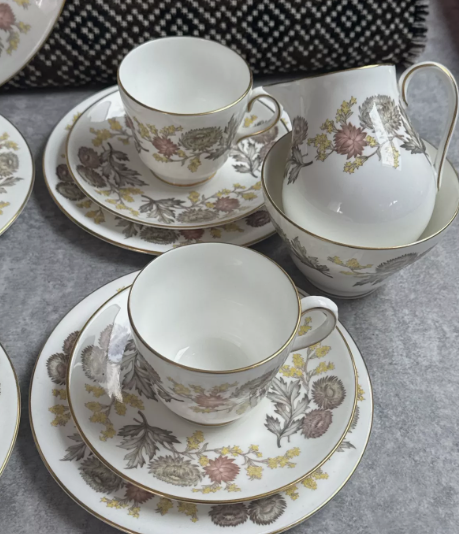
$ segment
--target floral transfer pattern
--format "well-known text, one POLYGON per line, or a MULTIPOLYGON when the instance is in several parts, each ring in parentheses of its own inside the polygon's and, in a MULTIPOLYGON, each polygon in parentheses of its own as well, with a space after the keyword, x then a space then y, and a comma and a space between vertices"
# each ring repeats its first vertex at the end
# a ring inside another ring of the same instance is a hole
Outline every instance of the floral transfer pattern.
POLYGON ((9 134, 6 132, 0 135, 0 150, 7 149, 4 151, 0 152, 0 217, 3 213, 3 209, 10 206, 10 202, 3 200, 1 195, 8 195, 9 189, 22 180, 17 174, 19 167, 19 157, 15 152, 19 150, 17 143, 11 140, 9 134))
POLYGON ((359 123, 353 124, 350 120, 354 112, 352 108, 357 104, 356 97, 351 97, 349 101, 343 101, 335 116, 334 120, 328 119, 319 127, 323 132, 307 139, 307 144, 316 148, 316 159, 323 162, 333 153, 346 157, 343 169, 345 173, 352 174, 361 167, 371 158, 375 156, 383 163, 397 169, 400 165, 400 152, 394 141, 399 140, 400 147, 414 154, 426 154, 426 149, 424 143, 412 128, 404 111, 392 98, 386 95, 376 95, 367 98, 359 107, 359 123))
MULTIPOLYGON (((0 57, 4 51, 6 54, 11 55, 16 51, 20 42, 21 34, 27 34, 31 28, 30 24, 26 24, 18 19, 11 6, 7 3, 0 3, 0 57)), ((24 9, 29 8, 29 0, 12 0, 18 5, 24 9)))
MULTIPOLYGON (((277 436, 277 446, 281 448, 281 440, 299 432, 307 439, 319 438, 326 433, 332 423, 333 415, 332 411, 341 405, 346 395, 346 391, 342 382, 337 376, 327 375, 313 382, 313 378, 333 370, 335 365, 331 362, 320 361, 311 369, 310 364, 327 356, 332 347, 320 343, 307 348, 305 358, 299 354, 292 354, 292 364, 283 366, 280 370, 280 376, 275 377, 267 397, 275 404, 275 411, 279 418, 267 414, 265 427, 277 436)), ((298 336, 305 335, 311 328, 311 317, 305 317, 300 327, 298 336)))
POLYGON ((426 255, 431 250, 429 249, 421 253, 408 253, 377 265, 374 272, 364 272, 373 267, 373 264, 361 265, 357 259, 353 258, 344 262, 338 256, 330 257, 327 259, 335 264, 348 269, 339 273, 349 276, 353 276, 359 280, 353 286, 364 286, 369 284, 374 285, 381 284, 389 277, 426 255))
POLYGON ((134 116, 134 122, 127 116, 126 122, 130 129, 141 138, 137 146, 139 151, 143 149, 142 142, 147 142, 149 148, 153 147, 157 151, 152 154, 156 161, 166 164, 175 162, 187 167, 190 172, 195 173, 201 165, 201 158, 215 160, 223 156, 230 150, 238 128, 238 122, 233 115, 228 123, 223 129, 219 127, 206 127, 184 131, 181 126, 168 125, 158 130, 155 125, 142 123, 138 118, 134 116))
MULTIPOLYGON (((66 437, 67 443, 66 454, 60 459, 65 462, 76 462, 79 466, 78 473, 87 485, 89 489, 103 496, 98 498, 110 509, 124 511, 134 519, 140 517, 143 506, 154 506, 157 513, 163 516, 171 513, 183 515, 193 522, 197 522, 203 507, 190 503, 179 502, 157 497, 125 481, 113 473, 94 457, 71 423, 70 415, 56 423, 55 415, 65 409, 69 412, 66 395, 65 387, 56 389, 56 385, 65 386, 69 357, 79 333, 75 331, 67 336, 63 343, 62 351, 48 357, 46 365, 52 389, 52 395, 58 402, 48 409, 54 417, 50 424, 55 428, 67 428, 68 424, 72 427, 66 437)), ((222 527, 237 526, 249 521, 259 525, 275 524, 285 511, 290 502, 299 499, 298 486, 293 485, 282 494, 278 494, 247 503, 206 507, 207 513, 213 524, 222 527)), ((317 469, 313 474, 301 482, 301 486, 311 491, 317 490, 319 484, 328 479, 329 475, 321 469, 317 469)), ((344 452, 354 446, 346 439, 338 450, 344 452)), ((359 420, 357 408, 349 433, 357 426, 359 420)), ((361 402, 365 401, 364 392, 359 385, 357 401, 361 402)))
POLYGON ((296 116, 292 122, 292 144, 290 156, 286 164, 286 175, 288 180, 288 184, 294 183, 297 179, 301 170, 305 167, 312 165, 313 161, 304 162, 307 155, 302 153, 301 149, 301 145, 306 141, 308 133, 308 122, 302 116, 296 116))
MULTIPOLYGON (((76 166, 77 174, 104 200, 108 209, 138 220, 153 219, 164 225, 178 224, 195 225, 228 220, 249 210, 251 205, 259 202, 261 191, 261 182, 257 181, 254 185, 233 183, 231 187, 203 194, 197 191, 192 191, 185 197, 179 196, 164 198, 153 198, 147 194, 145 189, 147 185, 138 171, 131 167, 129 156, 121 147, 132 142, 141 151, 141 142, 131 129, 132 124, 126 116, 124 127, 117 118, 108 119, 108 129, 91 129, 93 147, 81 146, 78 150, 78 158, 79 162, 76 166)), ((277 136, 278 131, 275 127, 273 132, 261 135, 258 139, 235 149, 234 155, 237 162, 234 166, 236 172, 258 177, 261 164, 261 155, 265 147, 273 143, 272 135, 277 136)), ((103 212, 95 209, 90 217, 102 223, 103 212)), ((197 135, 192 140, 197 146, 205 141, 197 135)), ((165 136, 162 151, 171 151, 165 144, 170 138, 165 136)), ((68 194, 76 200, 77 193, 69 190, 68 194)), ((83 207, 89 206, 89 201, 81 199, 83 207)), ((184 140, 189 144, 192 139, 184 140)))

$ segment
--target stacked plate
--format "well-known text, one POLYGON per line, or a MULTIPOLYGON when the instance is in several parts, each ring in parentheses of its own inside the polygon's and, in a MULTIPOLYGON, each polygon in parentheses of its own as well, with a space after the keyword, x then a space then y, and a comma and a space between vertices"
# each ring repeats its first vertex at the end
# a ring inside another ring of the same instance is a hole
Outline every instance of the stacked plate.
MULTIPOLYGON (((240 142, 233 150, 230 157, 214 178, 196 187, 182 187, 170 185, 157 178, 141 161, 137 152, 137 140, 125 119, 124 109, 117 88, 112 87, 91 97, 69 112, 58 124, 50 137, 45 151, 43 164, 46 183, 52 196, 60 208, 77 224, 90 233, 108 242, 128 249, 151 254, 160 254, 180 245, 202 242, 224 242, 247 246, 258 242, 275 233, 263 204, 263 195, 261 189, 261 168, 266 155, 275 142, 287 133, 289 128, 288 117, 284 114, 281 121, 266 133, 240 142)), ((256 122, 262 122, 273 116, 268 104, 261 100, 255 102, 250 114, 245 117, 243 125, 248 128, 256 122)))
MULTIPOLYGON (((291 355, 278 374, 268 395, 249 416, 223 427, 206 427, 189 422, 174 414, 158 399, 165 394, 165 389, 153 368, 137 353, 129 329, 113 336, 112 328, 114 317, 126 307, 129 287, 137 273, 132 273, 105 286, 89 296, 73 309, 54 330, 37 361, 31 385, 30 416, 36 444, 50 472, 66 492, 91 513, 122 530, 139 533, 160 533, 177 530, 219 532, 229 525, 243 533, 274 533, 288 529, 311 515, 329 501, 349 479, 360 461, 370 434, 373 410, 371 384, 364 362, 353 340, 341 325, 322 343, 291 355), (120 354, 119 363, 107 365, 110 354, 120 354), (119 391, 117 397, 108 396, 107 391, 119 391)), ((176 384, 174 396, 192 398, 198 410, 212 409, 212 401, 230 396, 234 385, 229 384, 214 395, 200 395, 198 391, 176 384)), ((304 335, 321 316, 313 312, 303 316, 300 335, 304 335)))

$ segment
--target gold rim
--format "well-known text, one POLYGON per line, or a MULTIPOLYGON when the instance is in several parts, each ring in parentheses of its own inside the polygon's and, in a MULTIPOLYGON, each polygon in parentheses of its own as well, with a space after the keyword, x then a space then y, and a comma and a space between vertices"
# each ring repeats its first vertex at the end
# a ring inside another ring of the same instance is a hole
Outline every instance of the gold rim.
MULTIPOLYGON (((174 361, 159 353, 148 344, 140 334, 134 323, 131 312, 131 296, 135 283, 139 277, 155 260, 150 261, 139 273, 132 284, 129 293, 127 309, 131 328, 142 343, 149 350, 155 355, 167 363, 185 370, 198 373, 211 374, 232 374, 246 371, 260 366, 275 358, 285 350, 295 337, 301 321, 302 310, 301 303, 296 287, 293 281, 286 271, 272 259, 257 251, 252 249, 251 252, 259 255, 273 263, 287 278, 293 288, 297 298, 298 309, 298 313, 295 327, 288 339, 275 353, 252 365, 236 369, 222 370, 215 370, 201 369, 184 365, 174 361)), ((227 243, 198 243, 189 246, 221 245, 238 247, 240 246, 227 243)), ((170 254, 180 250, 181 249, 172 249, 166 252, 170 254)))
POLYGON ((31 195, 33 188, 35 180, 35 166, 33 157, 32 152, 25 138, 14 124, 3 116, 0 116, 0 120, 2 118, 13 127, 17 133, 22 139, 28 151, 31 163, 32 173, 30 185, 24 200, 21 205, 16 212, 8 222, 0 230, 0 235, 7 231, 20 215, 26 206, 31 195))
MULTIPOLYGON (((270 100, 274 103, 275 109, 274 111, 275 113, 273 122, 264 128, 255 132, 245 135, 238 139, 237 144, 244 140, 267 132, 276 125, 281 119, 282 112, 281 107, 279 103, 275 98, 268 94, 259 94, 250 100, 247 107, 247 111, 250 112, 252 109, 255 102, 258 101, 269 109, 272 109, 259 99, 266 98, 270 100)), ((284 125, 284 127, 286 122, 282 121, 284 125)))
POLYGON ((455 120, 457 118, 458 110, 458 91, 456 83, 450 71, 443 66, 439 64, 428 62, 413 67, 404 79, 402 84, 401 93, 404 103, 408 108, 407 94, 406 96, 407 81, 416 71, 425 67, 434 67, 441 70, 451 79, 455 94, 455 106, 453 114, 453 119, 446 137, 445 147, 442 153, 437 178, 437 191, 439 191, 442 172, 443 167, 450 141, 454 130, 455 120))
MULTIPOLYGON (((281 487, 259 495, 243 498, 227 500, 204 500, 181 497, 174 496, 174 495, 154 490, 134 480, 108 462, 95 448, 85 434, 79 423, 74 411, 71 398, 70 383, 71 373, 76 355, 76 349, 82 336, 89 324, 102 309, 113 299, 119 295, 120 291, 111 297, 98 308, 91 316, 80 331, 69 359, 66 378, 66 385, 67 399, 73 422, 77 429, 83 440, 92 452, 106 467, 126 481, 141 489, 158 496, 178 501, 209 505, 222 504, 230 504, 255 500, 262 498, 284 491, 290 487, 299 483, 305 479, 322 466, 336 451, 341 444, 350 428, 353 420, 357 404, 358 376, 354 357, 351 349, 338 325, 336 328, 345 344, 352 364, 354 375, 354 384, 355 390, 353 404, 349 420, 343 433, 336 444, 321 462, 297 479, 281 487)), ((298 289, 294 286, 298 296, 298 289)), ((130 287, 134 286, 135 280, 130 287)), ((129 286, 123 290, 127 290, 129 286)))
MULTIPOLYGON (((119 91, 116 88, 114 91, 103 96, 86 108, 73 124, 67 136, 65 148, 66 163, 70 174, 77 186, 85 196, 105 210, 113 214, 126 220, 147 226, 157 228, 181 230, 187 230, 211 228, 215 226, 221 226, 235 222, 252 214, 259 210, 263 205, 263 203, 259 205, 251 210, 244 213, 233 218, 221 221, 218 225, 216 221, 195 226, 162 225, 131 217, 126 214, 120 215, 120 213, 111 208, 110 205, 105 205, 96 198, 83 189, 72 170, 69 160, 69 145, 72 132, 76 131, 76 125, 89 109, 93 107, 106 98, 119 91)), ((286 134, 290 133, 284 121, 280 121, 286 130, 286 134)), ((262 102, 259 102, 266 107, 271 110, 271 108, 262 102)))
MULTIPOLYGON (((283 213, 283 211, 277 206, 267 188, 265 180, 265 168, 266 162, 270 154, 284 137, 291 132, 287 132, 282 138, 278 139, 268 152, 263 162, 261 174, 261 179, 263 192, 269 200, 271 204, 281 217, 285 219, 300 231, 322 241, 347 248, 362 250, 372 251, 405 249, 428 241, 441 233, 447 228, 448 228, 455 219, 459 211, 459 201, 454 214, 448 223, 442 228, 434 234, 423 239, 409 244, 392 247, 366 247, 346 244, 331 240, 320 236, 301 227, 283 213)), ((457 178, 459 181, 459 176, 454 166, 448 158, 445 158, 451 166, 451 167, 457 178)), ((435 148, 433 144, 426 142, 429 144, 434 148, 435 148)))
POLYGON ((42 40, 37 49, 26 62, 22 65, 10 76, 7 79, 0 83, 0 87, 9 82, 13 78, 29 64, 35 57, 41 49, 44 44, 55 27, 65 6, 66 0, 62 0, 62 4, 58 14, 57 15, 55 20, 48 32, 45 32, 43 35, 42 40))
MULTIPOLYGON (((89 513, 101 521, 129 534, 142 534, 138 531, 135 531, 122 526, 106 518, 93 510, 74 495, 64 484, 55 473, 47 461, 45 456, 41 448, 34 428, 32 412, 32 392, 35 374, 39 362, 44 350, 44 345, 35 363, 33 370, 29 388, 29 421, 34 441, 40 456, 45 466, 53 479, 70 498, 89 513)), ((287 526, 272 532, 268 534, 279 534, 301 523, 309 518, 329 503, 347 483, 353 475, 358 467, 366 450, 371 435, 374 413, 373 390, 371 380, 365 360, 359 351, 360 356, 365 369, 369 384, 369 397, 371 400, 371 417, 369 430, 361 453, 355 465, 352 470, 341 485, 331 496, 309 513, 287 526)), ((102 288, 99 288, 90 294, 90 295, 96 292, 102 288)), ((303 290, 299 289, 300 294, 304 294, 303 290)), ((348 336, 354 338, 347 332, 348 336)), ((55 328, 50 336, 54 333, 55 328)))
POLYGON ((184 184, 170 182, 160 177, 150 169, 150 171, 153 175, 156 178, 162 182, 175 187, 193 187, 197 185, 200 185, 209 181, 215 176, 217 171, 208 177, 200 181, 189 184, 188 183, 184 184))
POLYGON ((149 44, 151 40, 144 43, 133 49, 124 57, 117 70, 117 83, 125 94, 131 99, 139 105, 147 109, 164 114, 168 115, 189 117, 194 116, 200 116, 212 114, 228 109, 237 104, 246 97, 251 90, 253 85, 253 77, 251 68, 245 59, 239 54, 230 48, 215 41, 209 41, 205 39, 188 36, 173 36, 169 37, 165 37, 154 40, 181 39, 190 39, 209 42, 216 44, 231 51, 244 62, 249 72, 249 85, 243 94, 235 101, 225 106, 218 109, 199 113, 184 113, 168 112, 147 105, 135 98, 126 90, 121 81, 120 76, 120 71, 123 63, 129 55, 142 46, 149 44))
POLYGON ((6 351, 0 342, 0 350, 2 350, 12 370, 15 381, 16 386, 17 398, 18 405, 17 406, 17 414, 16 423, 11 442, 8 450, 3 462, 0 466, 0 477, 2 474, 11 456, 17 437, 19 429, 20 420, 21 412, 21 401, 19 384, 17 375, 12 363, 6 351))

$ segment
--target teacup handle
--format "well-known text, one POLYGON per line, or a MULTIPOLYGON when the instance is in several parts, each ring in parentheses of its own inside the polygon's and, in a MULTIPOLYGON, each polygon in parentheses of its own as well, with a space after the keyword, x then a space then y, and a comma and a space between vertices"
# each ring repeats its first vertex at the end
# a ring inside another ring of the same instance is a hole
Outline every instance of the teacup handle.
POLYGON ((325 321, 317 327, 313 327, 310 331, 303 335, 297 335, 293 345, 292 351, 300 350, 320 342, 330 335, 336 326, 338 319, 338 309, 335 303, 326 297, 316 296, 309 296, 301 299, 302 315, 311 311, 322 311, 325 316, 325 321))
POLYGON ((255 101, 261 98, 265 98, 269 99, 274 103, 275 109, 272 117, 264 128, 260 129, 260 126, 253 125, 253 126, 246 127, 242 124, 236 134, 235 143, 239 143, 241 140, 264 133, 272 128, 280 119, 282 111, 281 105, 279 103, 276 99, 267 93, 260 87, 259 87, 252 90, 247 107, 247 112, 251 111, 255 101))
POLYGON ((448 116, 446 130, 438 147, 435 159, 434 166, 437 176, 437 190, 440 189, 442 177, 442 170, 446 155, 456 123, 458 116, 458 103, 459 103, 457 83, 451 72, 444 66, 438 63, 437 62, 422 62, 414 65, 403 72, 399 80, 399 88, 402 99, 402 105, 408 107, 407 96, 407 92, 410 81, 413 74, 421 69, 425 68, 428 70, 436 71, 440 76, 447 90, 448 106, 448 116))

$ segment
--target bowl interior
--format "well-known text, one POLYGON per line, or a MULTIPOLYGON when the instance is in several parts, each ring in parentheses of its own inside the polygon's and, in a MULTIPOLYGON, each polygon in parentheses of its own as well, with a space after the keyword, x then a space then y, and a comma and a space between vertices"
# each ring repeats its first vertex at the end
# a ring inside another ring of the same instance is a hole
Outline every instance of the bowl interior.
MULTIPOLYGON (((437 195, 434 210, 428 225, 418 241, 432 237, 447 227, 457 213, 459 205, 459 185, 458 176, 452 164, 447 160, 444 166, 442 184, 440 190, 437 195)), ((291 133, 289 133, 276 142, 276 143, 270 151, 265 161, 263 173, 264 184, 269 195, 283 217, 287 219, 284 213, 282 198, 282 192, 284 175, 285 163, 288 157, 291 144, 291 133)), ((425 141, 428 152, 433 162, 437 151, 435 147, 429 143, 425 141)))

